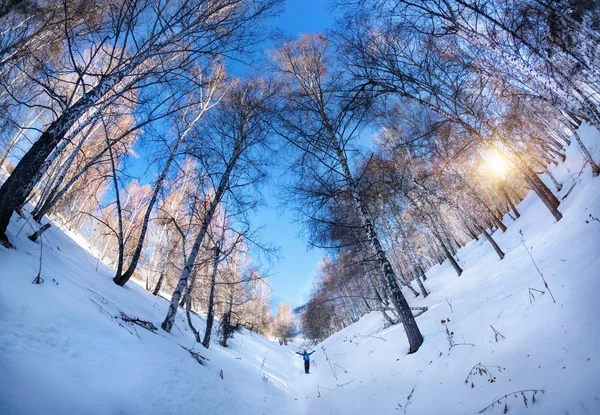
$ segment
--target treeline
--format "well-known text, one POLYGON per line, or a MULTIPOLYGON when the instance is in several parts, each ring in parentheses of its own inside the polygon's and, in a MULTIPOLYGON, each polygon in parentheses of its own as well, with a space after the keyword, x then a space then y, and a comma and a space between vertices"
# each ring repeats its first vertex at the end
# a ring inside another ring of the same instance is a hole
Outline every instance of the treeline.
POLYGON ((564 149, 574 138, 594 176, 600 169, 574 130, 584 121, 600 128, 597 61, 600 17, 598 2, 514 0, 468 1, 457 0, 424 2, 375 0, 357 2, 339 1, 343 16, 330 36, 306 36, 286 44, 290 72, 307 103, 303 107, 302 127, 294 125, 296 137, 323 137, 319 147, 307 146, 297 165, 301 178, 294 189, 300 209, 308 216, 313 245, 329 248, 332 255, 324 260, 308 302, 298 309, 305 336, 319 341, 374 310, 382 313, 388 324, 404 323, 412 353, 422 344, 422 337, 400 287, 405 287, 415 296, 428 296, 425 270, 448 259, 459 277, 465 265, 456 256, 457 249, 474 239, 483 239, 503 260, 504 250, 491 235, 498 229, 505 231, 504 216, 519 218, 516 206, 532 189, 556 221, 561 220, 560 201, 555 194, 562 186, 548 170, 548 166, 565 161, 564 149), (376 131, 375 151, 367 156, 356 155, 351 144, 357 136, 376 131), (539 178, 543 174, 551 180, 547 184, 539 178))

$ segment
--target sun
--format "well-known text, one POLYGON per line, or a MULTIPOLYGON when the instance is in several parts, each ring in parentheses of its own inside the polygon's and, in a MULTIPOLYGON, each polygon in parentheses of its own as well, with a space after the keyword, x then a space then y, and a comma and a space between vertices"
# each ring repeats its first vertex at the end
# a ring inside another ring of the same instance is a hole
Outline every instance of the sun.
POLYGON ((485 154, 483 158, 486 166, 486 169, 496 176, 502 179, 506 177, 509 171, 509 163, 507 159, 497 151, 490 151, 485 154))

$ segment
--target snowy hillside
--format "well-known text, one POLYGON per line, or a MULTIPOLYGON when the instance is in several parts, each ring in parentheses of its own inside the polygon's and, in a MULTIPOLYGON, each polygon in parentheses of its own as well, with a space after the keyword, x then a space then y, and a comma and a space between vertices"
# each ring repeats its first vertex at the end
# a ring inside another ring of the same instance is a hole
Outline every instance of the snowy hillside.
MULTIPOLYGON (((380 314, 373 313, 316 346, 310 375, 302 374, 298 343, 286 347, 247 331, 235 336, 229 349, 214 345, 208 351, 195 343, 182 311, 178 314, 177 327, 170 335, 159 329, 155 333, 121 321, 120 313, 152 322, 158 328, 169 304, 133 283, 120 288, 111 281, 114 272, 98 260, 84 247, 85 242, 54 227, 44 235, 42 285, 31 284, 39 269, 40 245, 27 240, 31 225, 15 215, 8 231, 16 250, 0 249, 0 414, 265 414, 360 414, 396 413, 419 414, 475 414, 510 392, 515 392, 484 413, 500 414, 507 408, 511 414, 600 414, 600 335, 597 318, 600 314, 600 200, 600 179, 592 177, 576 145, 567 150, 567 161, 552 170, 564 186, 560 194, 563 219, 557 224, 533 192, 519 206, 522 215, 515 223, 506 216, 507 232, 493 235, 507 255, 502 262, 483 240, 473 241, 457 253, 465 272, 458 278, 447 262, 426 272, 431 295, 425 299, 406 294, 412 306, 428 306, 430 310, 416 319, 426 340, 418 352, 408 356, 406 339, 400 324, 384 329, 380 314), (202 367, 183 347, 192 349, 209 359, 202 367), (537 264, 556 300, 555 304, 536 268, 537 264), (522 245, 520 231, 534 262, 522 245)), ((598 160, 600 155, 599 137, 588 130, 583 135, 598 160)), ((202 332, 205 320, 194 315, 194 323, 202 332)))
MULTIPOLYGON (((432 293, 427 297, 410 300, 412 306, 429 306, 429 311, 416 319, 426 341, 416 354, 407 355, 408 346, 401 326, 382 329, 383 323, 380 313, 371 313, 355 324, 327 339, 317 347, 315 375, 307 377, 297 389, 302 398, 309 397, 303 413, 336 414, 342 413, 475 414, 509 392, 537 389, 536 403, 532 406, 532 392, 526 392, 527 410, 522 394, 512 395, 484 413, 503 414, 505 404, 511 414, 600 414, 600 333, 597 319, 600 314, 600 224, 600 212, 600 179, 591 177, 589 169, 582 170, 583 159, 576 146, 568 148, 566 164, 551 170, 563 185, 560 197, 570 194, 562 202, 563 219, 557 224, 533 192, 518 206, 523 215, 514 223, 506 216, 507 233, 496 232, 494 236, 507 255, 501 262, 482 237, 457 253, 465 272, 458 278, 447 262, 428 271, 427 283, 432 293), (554 304, 521 240, 520 230, 533 257, 556 300, 554 304), (451 349, 442 320, 446 320, 455 345, 451 349), (480 373, 476 367, 479 363, 488 373, 480 373), (546 292, 532 291, 533 299, 529 295, 529 288, 546 292)), ((583 129, 597 159, 600 152, 597 132, 583 129)))
MULTIPOLYGON (((227 349, 214 344, 208 351, 195 342, 186 322, 184 312, 180 312, 172 335, 159 330, 155 333, 121 321, 119 312, 151 322, 159 328, 168 306, 167 300, 152 295, 135 283, 122 288, 113 283, 114 272, 95 258, 73 238, 52 227, 46 234, 43 256, 43 285, 30 284, 38 271, 40 246, 29 241, 26 236, 30 229, 19 220, 11 224, 10 233, 16 244, 16 250, 0 249, 1 274, 0 315, 0 414, 82 414, 257 413, 273 413, 285 403, 287 385, 286 368, 292 363, 291 351, 282 351, 278 344, 250 332, 236 335, 227 349), (209 360, 201 367, 183 347, 194 349, 209 360)), ((204 319, 194 316, 194 325, 203 332, 205 327, 204 319)))

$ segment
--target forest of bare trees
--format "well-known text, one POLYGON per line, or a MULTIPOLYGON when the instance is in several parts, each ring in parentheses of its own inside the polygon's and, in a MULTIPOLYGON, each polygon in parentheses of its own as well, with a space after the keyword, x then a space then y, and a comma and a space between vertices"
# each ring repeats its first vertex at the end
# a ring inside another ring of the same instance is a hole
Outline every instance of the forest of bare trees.
POLYGON ((562 188, 546 167, 564 161, 564 150, 572 135, 595 176, 600 170, 574 130, 584 121, 598 128, 598 72, 594 61, 597 57, 600 16, 597 2, 491 0, 487 1, 362 1, 342 0, 336 4, 343 16, 329 36, 307 35, 284 43, 276 62, 287 62, 286 73, 297 76, 296 87, 286 97, 292 116, 286 119, 281 132, 299 148, 296 166, 300 178, 293 189, 299 208, 308 219, 313 245, 330 249, 331 255, 323 261, 308 302, 297 309, 305 336, 319 341, 376 309, 389 324, 404 323, 412 353, 417 350, 422 340, 410 311, 417 313, 398 299, 396 282, 414 296, 428 296, 425 270, 448 259, 459 277, 464 265, 456 255, 458 248, 477 238, 491 245, 501 262, 505 254, 492 235, 495 230, 505 231, 504 216, 520 217, 516 206, 532 189, 556 221, 561 220, 560 201, 554 194, 562 188), (374 152, 359 154, 352 143, 375 130, 374 152), (549 177, 551 186, 539 178, 543 173, 549 177))
POLYGON ((600 129, 600 74, 595 64, 600 42, 600 8, 597 1, 491 0, 338 0, 334 7, 340 18, 328 34, 306 34, 294 39, 280 37, 268 54, 258 55, 269 35, 266 23, 281 10, 281 0, 61 0, 0 1, 0 165, 10 173, 0 188, 0 243, 11 250, 10 219, 24 218, 38 230, 51 221, 86 238, 99 258, 114 269, 114 283, 123 286, 136 277, 155 295, 166 295, 170 305, 161 327, 169 333, 182 306, 197 342, 209 348, 212 332, 220 332, 222 346, 241 327, 272 336, 287 344, 297 331, 290 304, 282 303, 272 318, 270 286, 253 260, 253 252, 271 255, 273 250, 260 243, 251 215, 262 202, 260 189, 273 172, 272 159, 283 160, 290 176, 284 193, 306 227, 311 246, 328 250, 306 303, 295 310, 305 338, 319 341, 375 310, 390 324, 403 324, 412 353, 424 342, 409 302, 412 297, 429 295, 425 271, 447 259, 460 278, 464 265, 455 253, 474 238, 489 244, 501 262, 505 254, 492 233, 506 230, 505 216, 520 217, 516 206, 532 190, 557 222, 562 218, 557 192, 562 186, 547 169, 564 161, 564 150, 573 136, 593 173, 598 176, 600 168, 574 130, 584 121, 600 129), (208 327, 202 334, 193 326, 190 313, 205 313, 208 327), (251 62, 261 70, 236 75, 236 67, 251 62), (368 152, 359 143, 372 134, 374 143, 368 152))
POLYGON ((204 312, 211 319, 229 316, 230 322, 266 334, 270 325, 270 287, 252 263, 250 251, 257 242, 248 215, 260 201, 253 191, 265 178, 269 152, 267 116, 274 92, 267 79, 237 77, 226 68, 230 59, 250 60, 256 48, 265 38, 264 22, 279 11, 280 1, 185 1, 22 1, 2 1, 0 18, 4 29, 0 47, 0 73, 2 116, 2 163, 11 173, 0 189, 0 238, 5 247, 13 245, 5 231, 14 212, 44 226, 48 218, 85 237, 100 259, 115 269, 114 283, 123 287, 133 276, 143 281, 147 289, 157 295, 170 295, 171 305, 162 327, 169 332, 180 304, 185 308, 191 328, 205 348, 210 346, 212 323, 202 335, 192 326, 189 312, 204 312))

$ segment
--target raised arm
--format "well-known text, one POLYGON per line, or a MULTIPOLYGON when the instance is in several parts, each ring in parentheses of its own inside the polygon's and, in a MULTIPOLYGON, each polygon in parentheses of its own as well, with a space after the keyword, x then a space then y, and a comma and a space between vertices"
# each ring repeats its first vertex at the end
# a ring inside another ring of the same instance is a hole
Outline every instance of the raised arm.
POLYGON ((308 353, 309 356, 313 354, 315 351, 314 349, 312 352, 308 353))
POLYGON ((296 352, 296 354, 303 356, 304 354, 300 352, 296 352))

